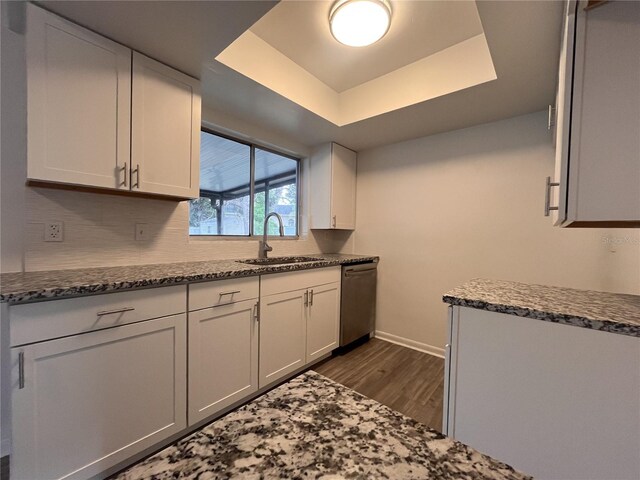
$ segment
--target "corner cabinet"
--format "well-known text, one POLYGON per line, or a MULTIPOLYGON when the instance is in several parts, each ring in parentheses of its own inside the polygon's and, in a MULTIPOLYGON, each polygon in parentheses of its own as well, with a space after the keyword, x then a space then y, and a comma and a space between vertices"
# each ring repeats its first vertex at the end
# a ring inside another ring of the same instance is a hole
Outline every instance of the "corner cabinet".
POLYGON ((200 93, 198 81, 99 35, 28 3, 26 39, 27 75, 27 180, 123 191, 147 193, 182 198, 194 198, 198 196, 199 165, 200 93))
POLYGON ((356 202, 356 177, 357 153, 335 143, 329 143, 314 150, 310 162, 310 229, 340 229, 355 230, 356 202))
POLYGON ((262 277, 260 308, 260 364, 259 387, 262 388, 272 384, 310 363, 328 354, 338 346, 340 313, 340 267, 330 267, 322 269, 269 275, 262 277))
POLYGON ((640 41, 640 4, 636 2, 608 2, 594 8, 585 9, 587 2, 568 1, 565 15, 555 113, 554 132, 556 152, 555 179, 547 178, 545 205, 545 215, 552 215, 554 225, 566 227, 640 227, 640 87, 640 57, 637 52, 640 41))

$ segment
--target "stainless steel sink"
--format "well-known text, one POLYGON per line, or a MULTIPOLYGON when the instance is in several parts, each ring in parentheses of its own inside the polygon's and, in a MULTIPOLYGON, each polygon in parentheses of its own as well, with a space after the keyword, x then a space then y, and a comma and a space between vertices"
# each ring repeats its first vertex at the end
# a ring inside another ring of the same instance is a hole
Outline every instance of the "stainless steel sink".
POLYGON ((290 257, 276 257, 261 259, 256 259, 238 260, 237 263, 243 263, 253 265, 276 265, 293 264, 307 262, 317 261, 321 261, 322 259, 314 257, 300 256, 294 256, 290 257))

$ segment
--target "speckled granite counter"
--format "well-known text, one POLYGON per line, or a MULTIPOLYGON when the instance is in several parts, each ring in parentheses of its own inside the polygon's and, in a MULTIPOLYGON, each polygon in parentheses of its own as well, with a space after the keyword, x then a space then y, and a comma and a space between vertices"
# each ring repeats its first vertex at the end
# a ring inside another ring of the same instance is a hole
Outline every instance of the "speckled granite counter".
POLYGON ((314 372, 307 372, 209 425, 118 475, 117 480, 202 479, 272 479, 392 479, 397 480, 414 479, 463 480, 498 479, 521 480, 530 478, 499 462, 445 436, 425 426, 314 372))
POLYGON ((129 266, 17 273, 0 274, 0 302, 17 303, 56 298, 105 293, 130 289, 171 285, 198 281, 249 276, 339 265, 368 261, 378 261, 378 256, 332 254, 310 254, 310 256, 321 260, 294 264, 262 266, 239 263, 235 260, 226 260, 129 266))
POLYGON ((482 279, 475 279, 443 295, 443 301, 450 304, 492 311, 557 323, 576 326, 625 335, 640 337, 640 295, 618 294, 558 287, 526 284, 513 282, 482 279))

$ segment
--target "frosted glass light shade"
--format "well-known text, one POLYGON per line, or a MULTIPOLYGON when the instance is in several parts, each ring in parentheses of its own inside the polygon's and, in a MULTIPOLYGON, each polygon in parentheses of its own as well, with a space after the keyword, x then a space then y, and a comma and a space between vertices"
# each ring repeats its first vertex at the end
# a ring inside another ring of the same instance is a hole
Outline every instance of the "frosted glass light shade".
POLYGON ((356 47, 366 46, 376 42, 386 34, 389 28, 391 19, 391 8, 388 0, 338 0, 332 7, 329 18, 331 33, 337 41, 346 45, 356 47))

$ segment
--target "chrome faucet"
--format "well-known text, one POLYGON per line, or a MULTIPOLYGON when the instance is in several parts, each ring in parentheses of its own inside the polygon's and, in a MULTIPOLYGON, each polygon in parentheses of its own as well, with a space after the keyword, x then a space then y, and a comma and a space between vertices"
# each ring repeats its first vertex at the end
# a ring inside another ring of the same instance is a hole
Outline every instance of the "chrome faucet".
POLYGON ((265 217, 263 228, 263 239, 260 244, 259 257, 266 259, 269 252, 274 249, 267 243, 268 230, 267 226, 269 220, 272 216, 276 217, 279 223, 279 233, 281 237, 284 236, 284 230, 283 221, 280 215, 275 212, 270 212, 265 217))

